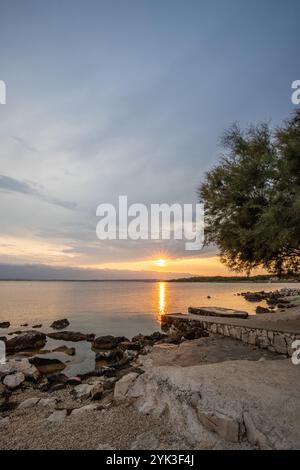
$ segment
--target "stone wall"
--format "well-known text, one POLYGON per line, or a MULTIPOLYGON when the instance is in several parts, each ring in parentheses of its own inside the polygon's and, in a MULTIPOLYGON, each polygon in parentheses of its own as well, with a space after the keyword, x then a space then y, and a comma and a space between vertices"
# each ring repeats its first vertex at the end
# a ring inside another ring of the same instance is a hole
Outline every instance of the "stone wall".
POLYGON ((300 339, 300 335, 296 334, 250 327, 226 324, 215 321, 205 321, 200 318, 196 320, 189 319, 188 316, 181 318, 170 315, 165 315, 162 320, 162 328, 172 334, 178 334, 184 326, 186 330, 187 323, 192 329, 193 327, 202 328, 208 332, 230 337, 251 345, 289 356, 293 354, 292 344, 296 339, 300 339))

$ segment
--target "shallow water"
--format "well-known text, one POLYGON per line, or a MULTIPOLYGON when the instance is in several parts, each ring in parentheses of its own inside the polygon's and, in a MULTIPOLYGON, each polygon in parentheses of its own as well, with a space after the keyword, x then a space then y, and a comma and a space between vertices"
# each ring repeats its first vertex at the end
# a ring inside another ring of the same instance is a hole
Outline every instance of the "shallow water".
MULTIPOLYGON (((131 337, 141 332, 147 334, 160 329, 160 318, 163 313, 179 312, 186 313, 189 306, 217 306, 245 310, 254 315, 256 304, 245 301, 243 297, 235 295, 240 292, 279 289, 283 287, 300 287, 300 283, 185 283, 149 282, 71 282, 1 281, 0 286, 0 321, 10 321, 12 327, 8 330, 0 329, 0 336, 14 330, 24 323, 28 323, 28 328, 35 324, 42 324, 41 331, 50 331, 49 326, 54 320, 67 317, 70 322, 69 330, 100 335, 110 334, 131 337)), ((89 370, 94 364, 94 354, 90 348, 90 343, 67 343, 69 346, 74 345, 77 352, 75 358, 59 354, 54 355, 69 361, 67 372, 71 374, 89 370)), ((66 343, 62 341, 48 340, 46 348, 50 349, 66 343)))

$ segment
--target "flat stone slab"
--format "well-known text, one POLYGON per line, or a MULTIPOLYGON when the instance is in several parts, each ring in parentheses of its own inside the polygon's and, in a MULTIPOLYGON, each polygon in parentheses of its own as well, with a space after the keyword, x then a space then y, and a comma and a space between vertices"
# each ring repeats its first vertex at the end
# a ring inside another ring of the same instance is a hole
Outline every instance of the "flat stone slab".
POLYGON ((242 318, 244 319, 248 317, 248 313, 244 311, 240 311, 226 308, 214 307, 190 307, 189 306, 188 311, 190 314, 206 316, 222 317, 227 318, 242 318))

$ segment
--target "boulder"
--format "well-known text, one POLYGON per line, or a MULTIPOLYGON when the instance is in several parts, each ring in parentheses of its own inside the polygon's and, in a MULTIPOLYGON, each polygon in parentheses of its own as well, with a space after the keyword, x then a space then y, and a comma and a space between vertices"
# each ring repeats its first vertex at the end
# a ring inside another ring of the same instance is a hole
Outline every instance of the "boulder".
POLYGON ((6 351, 11 354, 22 351, 40 349, 44 347, 46 343, 46 336, 44 333, 36 331, 28 331, 23 333, 6 341, 6 351))
POLYGON ((86 341, 93 341, 96 335, 92 334, 84 334, 79 332, 65 331, 60 331, 62 332, 58 332, 48 333, 47 336, 53 339, 60 340, 75 342, 86 341))
POLYGON ((117 348, 119 344, 123 342, 129 340, 125 337, 117 337, 110 335, 104 335, 106 336, 102 336, 98 337, 93 341, 92 346, 95 349, 104 350, 108 350, 117 348))
POLYGON ((129 341, 124 341, 119 344, 119 348, 124 351, 129 350, 136 351, 140 351, 142 348, 141 344, 139 342, 129 341))
POLYGON ((93 390, 93 385, 87 384, 81 384, 76 386, 75 386, 72 392, 73 396, 77 399, 83 400, 89 398, 92 390, 93 390))
POLYGON ((73 376, 75 377, 68 377, 67 380, 67 384, 70 385, 80 385, 81 383, 81 379, 79 377, 73 376))
POLYGON ((48 358, 37 356, 36 356, 29 359, 30 364, 32 364, 38 369, 40 373, 47 374, 52 374, 61 370, 65 369, 66 365, 61 361, 59 359, 53 358, 48 358))
POLYGON ((70 324, 68 320, 69 319, 61 319, 53 322, 50 326, 51 328, 59 330, 66 328, 70 324))
POLYGON ((95 382, 93 385, 93 387, 90 392, 90 396, 92 400, 98 400, 102 398, 104 389, 103 383, 99 381, 100 382, 95 382))
POLYGON ((26 380, 33 381, 37 381, 41 375, 35 366, 29 363, 28 359, 24 358, 20 360, 16 359, 10 360, 4 364, 0 364, 0 378, 5 376, 9 374, 12 374, 16 372, 22 372, 24 375, 26 380))
POLYGON ((114 399, 117 403, 126 399, 126 396, 130 388, 131 388, 138 376, 138 374, 133 372, 124 376, 118 381, 116 382, 114 392, 114 399))
POLYGON ((269 309, 261 306, 257 306, 256 308, 256 312, 257 314, 272 313, 272 310, 269 309))
POLYGON ((39 397, 31 397, 33 398, 29 398, 20 403, 20 406, 19 404, 18 409, 25 409, 36 405, 39 401, 40 400, 39 397))
POLYGON ((25 381, 25 377, 23 373, 21 372, 16 372, 16 373, 9 375, 8 375, 4 378, 3 383, 8 389, 12 390, 16 389, 25 381))
POLYGON ((36 324, 31 327, 36 329, 37 328, 41 328, 42 326, 42 324, 36 324))
POLYGON ((106 351, 97 352, 96 354, 95 361, 98 362, 103 362, 101 361, 108 362, 117 361, 121 359, 123 357, 123 353, 121 351, 115 350, 107 350, 109 351, 104 350, 106 351))
POLYGON ((52 413, 47 419, 48 422, 54 423, 61 424, 67 416, 67 410, 65 409, 61 409, 63 410, 57 410, 52 413))
POLYGON ((2 322, 0 322, 0 328, 9 328, 10 326, 10 322, 6 321, 2 322))
POLYGON ((49 406, 55 406, 58 400, 56 399, 58 398, 42 398, 44 399, 40 399, 38 403, 38 406, 48 407, 49 406))
POLYGON ((71 416, 75 416, 86 413, 87 412, 94 411, 98 409, 98 405, 94 404, 90 404, 79 408, 73 409, 71 416))

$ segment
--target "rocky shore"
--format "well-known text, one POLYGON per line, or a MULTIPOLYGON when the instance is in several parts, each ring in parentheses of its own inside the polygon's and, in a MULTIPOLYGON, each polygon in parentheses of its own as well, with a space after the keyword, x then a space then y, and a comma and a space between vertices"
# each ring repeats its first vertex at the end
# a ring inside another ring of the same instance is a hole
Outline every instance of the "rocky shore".
MULTIPOLYGON (((5 364, 0 365, 0 449, 7 449, 209 449, 275 449, 300 448, 300 377, 298 369, 286 356, 207 331, 203 328, 182 323, 181 329, 169 334, 158 332, 149 335, 138 335, 130 339, 123 336, 85 334, 63 329, 70 325, 66 318, 51 324, 52 332, 44 333, 33 326, 25 331, 21 330, 1 337, 5 342, 8 356, 5 364), (86 342, 94 356, 94 367, 84 373, 71 376, 65 372, 68 361, 76 355, 76 347, 68 343, 86 342), (49 350, 48 339, 67 343, 49 350), (58 353, 60 359, 52 356, 58 353)), ((279 295, 259 292, 256 296, 278 306, 284 296, 287 303, 296 302, 299 292, 288 293, 279 295)))

